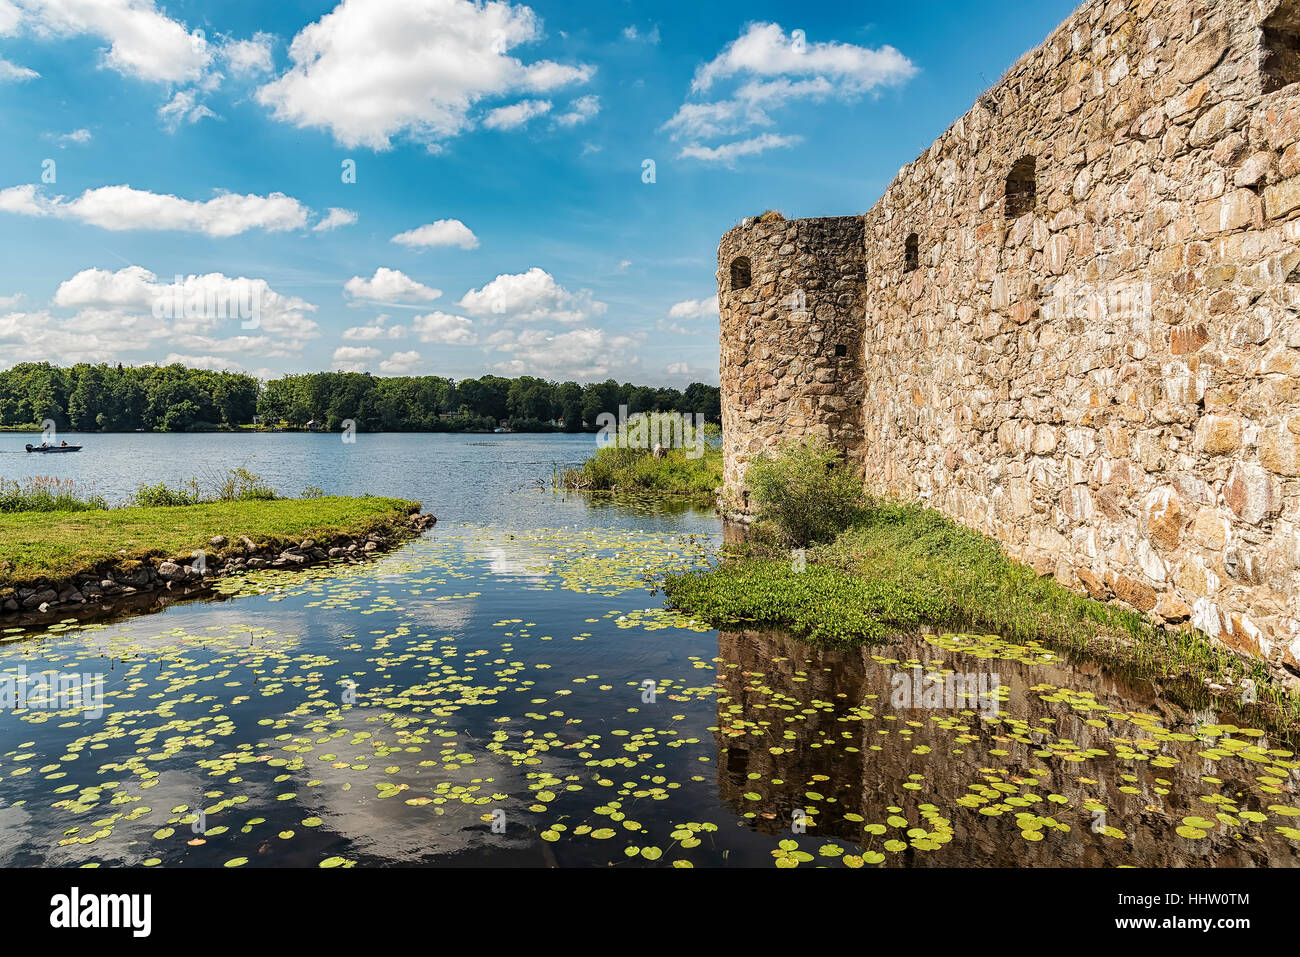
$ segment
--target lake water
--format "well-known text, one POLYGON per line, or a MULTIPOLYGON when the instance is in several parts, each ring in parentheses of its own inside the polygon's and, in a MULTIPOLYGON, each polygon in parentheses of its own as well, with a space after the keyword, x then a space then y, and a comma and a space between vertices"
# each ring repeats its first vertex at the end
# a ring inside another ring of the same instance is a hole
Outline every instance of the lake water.
POLYGON ((534 515, 544 523, 579 519, 587 511, 581 502, 561 503, 532 494, 540 481, 549 487, 553 466, 580 463, 596 448, 593 434, 356 434, 354 443, 344 443, 340 434, 280 433, 185 434, 163 435, 149 433, 103 434, 59 433, 58 440, 84 446, 81 452, 50 455, 24 452, 25 444, 39 444, 39 435, 0 432, 0 478, 21 479, 37 476, 69 478, 119 504, 144 483, 176 485, 194 477, 209 485, 231 468, 242 467, 260 475, 283 494, 297 496, 309 485, 337 495, 378 494, 419 500, 441 520, 530 525, 534 515))
POLYGON ((648 582, 665 569, 702 564, 723 535, 718 517, 695 509, 597 501, 537 489, 555 464, 581 460, 593 448, 591 436, 363 435, 347 447, 335 436, 278 434, 251 436, 85 436, 86 452, 57 457, 0 454, 0 475, 60 474, 121 498, 142 481, 177 480, 243 464, 288 493, 313 484, 329 492, 394 494, 419 499, 441 522, 421 539, 363 566, 250 576, 222 584, 228 594, 121 621, 4 634, 0 671, 28 695, 25 709, 0 711, 0 864, 222 866, 435 864, 561 866, 1294 866, 1300 862, 1300 767, 1290 749, 1210 713, 1187 713, 1094 667, 1072 667, 1044 649, 990 638, 914 635, 877 648, 815 649, 778 634, 714 631, 667 612, 648 582), (44 708, 39 676, 54 673, 103 681, 89 707, 44 708), (951 689, 967 675, 978 697, 961 701, 951 689))

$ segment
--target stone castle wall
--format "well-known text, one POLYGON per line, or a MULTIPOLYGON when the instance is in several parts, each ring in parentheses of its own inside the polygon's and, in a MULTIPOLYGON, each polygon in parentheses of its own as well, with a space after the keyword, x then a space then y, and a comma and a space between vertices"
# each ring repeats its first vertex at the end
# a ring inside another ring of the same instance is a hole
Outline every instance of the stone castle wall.
MULTIPOLYGON (((1296 669, 1300 642, 1300 85, 1300 0, 1093 0, 1078 11, 899 175, 861 222, 862 393, 842 381, 839 394, 862 400, 859 427, 839 426, 870 487, 928 504, 1001 540, 1015 556, 1102 600, 1117 599, 1171 623, 1189 622, 1232 647, 1296 669)), ((728 489, 743 492, 741 451, 767 445, 780 411, 752 354, 740 380, 759 384, 758 394, 735 387, 733 316, 723 287, 723 373, 728 489)), ((796 339, 766 347, 785 366, 818 353, 796 339)), ((777 250, 773 275, 799 261, 777 250)))

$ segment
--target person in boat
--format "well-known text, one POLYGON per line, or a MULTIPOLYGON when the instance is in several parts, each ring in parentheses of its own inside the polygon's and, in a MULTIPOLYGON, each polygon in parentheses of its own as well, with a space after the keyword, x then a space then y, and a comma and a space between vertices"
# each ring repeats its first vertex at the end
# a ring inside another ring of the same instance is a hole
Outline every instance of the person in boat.
POLYGON ((66 447, 68 443, 65 440, 60 443, 62 447, 66 447))

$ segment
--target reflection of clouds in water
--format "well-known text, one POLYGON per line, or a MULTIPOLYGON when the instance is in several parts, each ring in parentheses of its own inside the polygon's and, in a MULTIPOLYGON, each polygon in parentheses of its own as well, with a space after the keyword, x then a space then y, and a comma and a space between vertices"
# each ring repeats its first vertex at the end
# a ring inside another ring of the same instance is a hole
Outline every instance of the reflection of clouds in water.
POLYGON ((552 566, 550 562, 536 557, 519 554, 519 549, 508 550, 500 546, 496 546, 478 550, 476 557, 481 561, 486 562, 491 573, 503 577, 526 578, 539 581, 544 579, 550 574, 552 566))
POLYGON ((2 807, 0 811, 0 865, 11 866, 20 852, 24 850, 36 850, 28 846, 32 844, 32 822, 30 813, 23 807, 2 807))
POLYGON ((407 603, 402 610, 403 620, 414 627, 430 628, 443 633, 463 633, 467 630, 476 610, 476 598, 458 598, 452 601, 436 601, 431 598, 427 601, 407 603))
MULTIPOLYGON (((206 790, 224 790, 224 797, 231 797, 231 789, 218 780, 206 778, 196 771, 171 770, 160 773, 156 785, 147 789, 139 789, 135 778, 110 791, 104 791, 100 805, 85 813, 47 821, 47 848, 33 848, 43 856, 43 866, 78 866, 91 859, 107 865, 137 866, 150 857, 160 857, 166 862, 174 862, 184 842, 196 837, 189 823, 166 824, 171 818, 183 817, 201 807, 210 807, 223 798, 205 799, 206 790), (57 845, 67 827, 80 826, 77 836, 86 837, 98 830, 92 823, 115 812, 123 814, 112 824, 112 833, 89 844, 57 845), (109 808, 109 801, 120 792, 140 799, 109 808), (125 816, 139 807, 150 807, 152 812, 132 821, 125 820, 125 816), (176 833, 164 839, 155 839, 152 834, 166 826, 174 827, 176 833), (184 814, 172 814, 171 809, 183 805, 190 809, 184 814)), ((223 824, 236 832, 246 818, 236 817, 256 800, 251 798, 248 803, 232 807, 207 818, 208 829, 223 824)), ((65 796, 75 799, 75 791, 65 796)))
POLYGON ((459 734, 455 747, 473 753, 476 762, 451 770, 444 766, 418 767, 420 760, 430 760, 454 739, 430 736, 420 752, 384 757, 370 756, 377 742, 374 738, 350 746, 350 737, 363 730, 380 737, 388 737, 388 726, 377 718, 380 708, 345 708, 340 720, 330 722, 332 727, 350 732, 329 746, 344 761, 369 764, 368 769, 334 768, 333 763, 312 759, 300 774, 322 781, 318 788, 298 788, 298 802, 324 822, 321 828, 353 843, 354 852, 378 856, 388 860, 412 860, 428 855, 449 855, 489 845, 495 849, 527 847, 534 842, 531 832, 519 823, 537 817, 523 811, 530 793, 522 770, 482 747, 483 742, 459 734), (477 778, 480 782, 477 798, 499 793, 509 795, 506 801, 467 805, 453 798, 441 805, 410 806, 404 802, 412 798, 434 796, 434 789, 441 783, 469 788, 477 778), (508 830, 503 834, 494 834, 480 816, 497 808, 505 809, 508 830), (377 797, 376 781, 410 785, 409 789, 387 798, 377 797), (385 775, 384 766, 400 762, 401 772, 385 775))

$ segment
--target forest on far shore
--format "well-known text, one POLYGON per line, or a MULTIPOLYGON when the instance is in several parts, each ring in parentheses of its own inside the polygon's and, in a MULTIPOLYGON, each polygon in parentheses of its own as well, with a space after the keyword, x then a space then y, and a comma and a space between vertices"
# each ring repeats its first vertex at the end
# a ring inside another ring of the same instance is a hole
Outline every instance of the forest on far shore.
POLYGON ((183 366, 130 366, 82 363, 66 368, 43 363, 21 363, 0 372, 0 427, 38 426, 49 419, 60 429, 79 431, 219 431, 254 426, 338 430, 350 419, 358 431, 483 431, 505 426, 517 431, 594 431, 598 414, 617 411, 699 413, 712 423, 720 420, 720 393, 717 387, 694 382, 682 390, 619 383, 612 379, 597 383, 555 382, 528 376, 506 378, 490 375, 460 380, 436 376, 377 377, 367 373, 323 372, 284 376, 264 383, 247 374, 196 369, 183 366))

